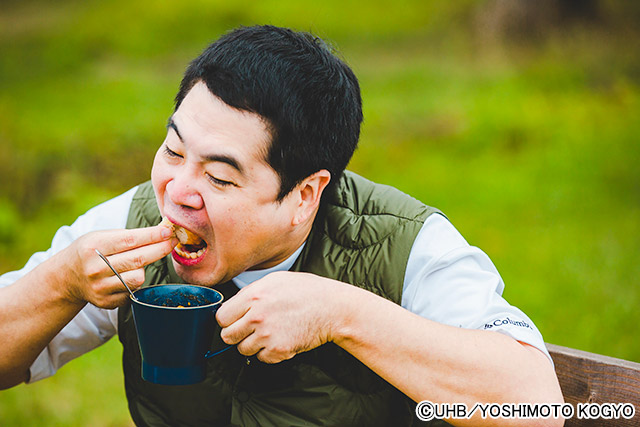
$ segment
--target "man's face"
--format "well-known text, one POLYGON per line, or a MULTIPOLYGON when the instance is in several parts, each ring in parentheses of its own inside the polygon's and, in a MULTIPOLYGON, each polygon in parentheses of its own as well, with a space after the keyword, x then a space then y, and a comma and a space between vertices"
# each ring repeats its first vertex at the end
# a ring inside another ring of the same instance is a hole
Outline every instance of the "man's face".
POLYGON ((170 120, 166 138, 155 157, 152 172, 152 181, 160 212, 174 223, 188 229, 203 239, 206 245, 187 246, 179 245, 172 253, 174 265, 179 276, 186 282, 205 285, 213 285, 230 279, 245 270, 271 267, 286 259, 295 248, 287 238, 292 232, 293 205, 289 197, 280 202, 276 201, 280 183, 278 176, 265 159, 271 136, 265 123, 258 115, 233 109, 209 92, 205 84, 200 82, 192 88, 170 120))

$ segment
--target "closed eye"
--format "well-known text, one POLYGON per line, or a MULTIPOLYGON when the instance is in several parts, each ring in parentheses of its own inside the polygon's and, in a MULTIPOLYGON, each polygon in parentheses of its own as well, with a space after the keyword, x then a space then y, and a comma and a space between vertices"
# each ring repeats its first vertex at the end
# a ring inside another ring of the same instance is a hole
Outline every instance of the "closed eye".
POLYGON ((207 173, 206 174, 207 178, 214 184, 221 186, 236 186, 236 184, 232 182, 223 180, 221 180, 207 173))
POLYGON ((166 145, 165 144, 164 150, 165 154, 170 157, 180 158, 184 157, 183 156, 177 153, 172 150, 166 145))

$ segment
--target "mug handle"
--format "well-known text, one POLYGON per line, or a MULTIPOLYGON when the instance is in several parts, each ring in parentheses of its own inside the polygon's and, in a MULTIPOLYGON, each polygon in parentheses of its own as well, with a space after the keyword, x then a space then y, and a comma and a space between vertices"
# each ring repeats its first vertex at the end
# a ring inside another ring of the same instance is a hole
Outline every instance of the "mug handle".
POLYGON ((210 358, 220 354, 233 347, 234 347, 233 345, 229 345, 224 348, 220 350, 214 352, 208 351, 207 352, 204 357, 206 358, 210 358))
MULTIPOLYGON (((212 352, 211 350, 207 351, 207 352, 204 357, 207 359, 213 357, 222 353, 234 346, 235 345, 227 345, 227 346, 222 348, 222 349, 215 351, 212 352)), ((218 311, 217 310, 222 304, 221 302, 220 304, 215 306, 214 313, 218 311)))

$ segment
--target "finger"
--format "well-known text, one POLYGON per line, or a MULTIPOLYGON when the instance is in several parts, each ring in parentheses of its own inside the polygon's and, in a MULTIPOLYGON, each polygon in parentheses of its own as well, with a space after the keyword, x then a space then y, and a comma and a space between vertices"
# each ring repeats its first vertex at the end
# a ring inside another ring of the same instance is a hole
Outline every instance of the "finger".
POLYGON ((263 338, 259 337, 255 334, 252 334, 237 345, 237 351, 246 356, 251 356, 255 355, 261 361, 265 363, 274 364, 293 358, 296 354, 295 352, 272 348, 265 343, 263 338))
POLYGON ((127 251, 152 244, 170 240, 173 235, 170 229, 164 226, 157 225, 151 227, 135 229, 105 231, 100 233, 102 238, 99 249, 105 256, 127 251))
POLYGON ((258 343, 257 337, 253 334, 252 334, 239 343, 237 345, 237 349, 239 353, 245 356, 251 356, 258 353, 264 349, 264 347, 258 343))
POLYGON ((244 288, 239 292, 223 304, 218 310, 216 314, 216 319, 221 327, 225 328, 236 322, 244 316, 248 312, 250 305, 248 288, 244 288))
POLYGON ((107 258, 111 264, 119 273, 139 269, 158 260, 163 258, 170 253, 177 243, 177 239, 173 238, 172 239, 139 247, 123 252, 110 255, 107 258))
POLYGON ((255 332, 255 324, 250 323, 247 319, 247 316, 245 316, 228 326, 222 328, 220 336, 224 342, 230 345, 237 344, 244 340, 255 332))
MULTIPOLYGON (((120 275, 128 286, 131 291, 134 291, 138 289, 144 284, 145 278, 145 273, 144 268, 140 268, 134 270, 126 271, 121 274, 120 275)), ((124 287, 122 283, 114 274, 114 279, 116 279, 118 284, 122 291, 129 293, 124 287)))
POLYGON ((279 363, 285 360, 288 360, 294 357, 296 353, 291 352, 283 353, 271 351, 266 348, 264 348, 257 352, 256 357, 262 362, 269 364, 274 364, 279 363))
MULTIPOLYGON (((129 292, 119 279, 114 276, 103 278, 100 282, 94 284, 88 293, 86 299, 95 306, 102 308, 114 308, 123 304, 129 299, 129 292)), ((132 290, 139 287, 144 281, 144 271, 132 271, 121 275, 125 281, 132 290)))
POLYGON ((121 293, 112 294, 103 298, 99 301, 91 301, 91 303, 97 307, 105 309, 113 309, 124 305, 130 299, 129 292, 121 293))
MULTIPOLYGON (((120 280, 111 272, 110 276, 104 278, 93 284, 90 291, 93 295, 93 299, 98 299, 106 297, 110 295, 123 292, 128 293, 127 289, 120 280)), ((144 282, 145 275, 144 274, 144 269, 138 269, 136 270, 124 272, 120 275, 129 288, 133 291, 139 288, 144 282)))
POLYGON ((103 295, 99 298, 89 301, 94 305, 98 307, 107 309, 111 309, 122 306, 126 303, 130 301, 131 297, 129 292, 125 289, 121 282, 117 282, 119 283, 119 289, 111 294, 103 295))

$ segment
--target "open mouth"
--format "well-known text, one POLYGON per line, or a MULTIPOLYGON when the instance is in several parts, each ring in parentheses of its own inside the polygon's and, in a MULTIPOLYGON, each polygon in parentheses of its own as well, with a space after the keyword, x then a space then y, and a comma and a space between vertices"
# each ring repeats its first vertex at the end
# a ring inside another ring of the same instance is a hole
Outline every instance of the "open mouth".
POLYGON ((180 257, 186 260, 197 260, 203 256, 207 249, 207 243, 199 236, 184 227, 172 223, 169 219, 165 217, 160 224, 172 229, 172 230, 179 241, 178 245, 174 248, 174 252, 180 257))
POLYGON ((174 249, 177 254, 186 259, 196 259, 201 257, 206 251, 206 243, 204 243, 204 246, 194 245, 184 245, 180 242, 174 249))

